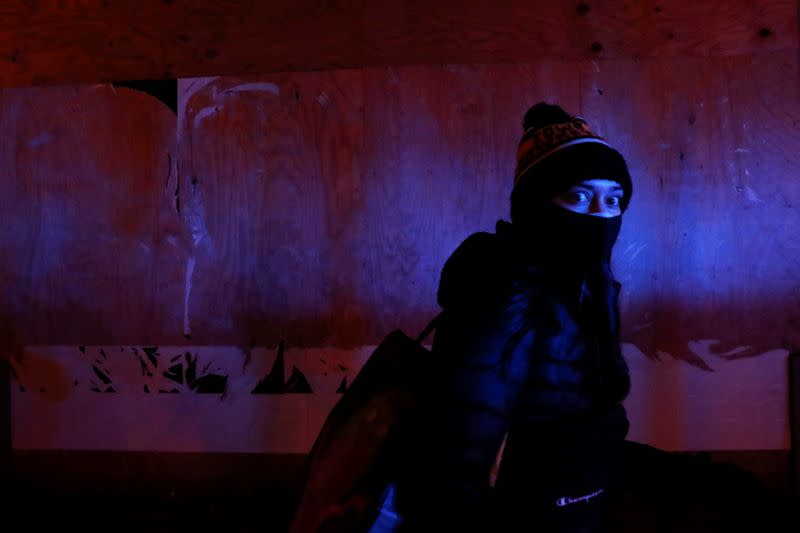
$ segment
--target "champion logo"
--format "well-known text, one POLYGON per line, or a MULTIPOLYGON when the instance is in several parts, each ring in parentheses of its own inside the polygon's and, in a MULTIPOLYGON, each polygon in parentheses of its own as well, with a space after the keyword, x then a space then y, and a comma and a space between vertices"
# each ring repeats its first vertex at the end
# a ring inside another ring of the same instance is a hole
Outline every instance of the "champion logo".
POLYGON ((556 505, 559 507, 564 507, 571 504, 583 502, 587 502, 592 499, 603 493, 605 489, 601 489, 597 491, 583 496, 580 496, 575 498, 567 497, 563 497, 556 500, 556 505))

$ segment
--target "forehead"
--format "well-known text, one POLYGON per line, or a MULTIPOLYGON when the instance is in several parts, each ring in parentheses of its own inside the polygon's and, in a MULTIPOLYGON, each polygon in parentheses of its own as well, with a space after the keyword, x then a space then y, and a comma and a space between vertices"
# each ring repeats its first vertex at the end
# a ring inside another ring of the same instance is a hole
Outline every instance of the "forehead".
POLYGON ((616 181, 607 179, 591 179, 587 180, 583 180, 575 185, 593 189, 612 190, 623 189, 620 183, 616 181))

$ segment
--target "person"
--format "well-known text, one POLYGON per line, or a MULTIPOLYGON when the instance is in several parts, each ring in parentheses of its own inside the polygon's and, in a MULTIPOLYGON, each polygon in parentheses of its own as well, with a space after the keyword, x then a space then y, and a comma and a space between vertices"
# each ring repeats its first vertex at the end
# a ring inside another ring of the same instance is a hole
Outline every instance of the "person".
POLYGON ((432 345, 433 357, 422 383, 423 406, 397 440, 398 465, 391 495, 392 526, 372 531, 528 531, 601 532, 609 514, 611 497, 619 480, 622 446, 629 428, 623 402, 630 389, 629 371, 620 351, 617 300, 620 288, 611 270, 612 251, 632 196, 632 180, 624 157, 581 119, 552 104, 541 102, 530 108, 524 116, 511 198, 511 221, 498 221, 495 233, 476 233, 465 240, 444 264, 437 298, 443 310, 432 345), (502 458, 493 487, 489 476, 502 448, 502 458))

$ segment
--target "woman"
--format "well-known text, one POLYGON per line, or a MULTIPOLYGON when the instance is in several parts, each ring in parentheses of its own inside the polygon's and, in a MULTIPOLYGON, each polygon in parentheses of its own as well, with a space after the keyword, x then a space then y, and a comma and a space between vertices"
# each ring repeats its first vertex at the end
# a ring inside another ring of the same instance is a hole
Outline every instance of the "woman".
POLYGON ((405 459, 398 470, 394 505, 402 518, 401 531, 537 531, 588 532, 602 529, 619 468, 621 448, 629 427, 622 401, 629 391, 629 374, 619 348, 617 299, 619 287, 610 270, 611 252, 633 189, 625 159, 582 120, 571 116, 558 106, 541 103, 531 107, 524 118, 511 203, 511 223, 499 221, 494 234, 478 233, 468 238, 447 261, 442 273, 438 299, 444 310, 433 344, 434 358, 426 379, 424 408, 415 419, 420 423, 407 431, 399 449, 405 459), (489 484, 490 472, 503 443, 503 457, 494 488, 489 484))

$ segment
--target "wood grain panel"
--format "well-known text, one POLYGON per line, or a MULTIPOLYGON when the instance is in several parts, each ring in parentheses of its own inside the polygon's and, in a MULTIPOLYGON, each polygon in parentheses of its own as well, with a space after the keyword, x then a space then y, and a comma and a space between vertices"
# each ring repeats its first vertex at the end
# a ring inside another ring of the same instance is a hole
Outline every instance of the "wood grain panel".
MULTIPOLYGON (((545 98, 583 115, 627 156, 635 179, 635 197, 617 249, 615 268, 623 283, 624 340, 640 370, 636 408, 630 410, 638 434, 676 448, 694 445, 784 447, 782 356, 798 345, 798 181, 798 72, 793 53, 774 53, 756 57, 586 61, 542 61, 531 64, 406 67, 181 80, 178 119, 150 96, 104 86, 1 91, 0 124, 9 141, 0 145, 0 250, 0 346, 6 351, 21 343, 59 345, 181 344, 246 346, 245 354, 210 360, 237 369, 260 356, 253 346, 316 347, 323 351, 307 357, 311 387, 334 399, 337 384, 316 361, 376 342, 396 326, 414 333, 439 310, 434 299, 441 265, 463 238, 506 217, 521 116, 530 104, 545 98), (719 372, 698 372, 683 361, 719 372)), ((78 404, 26 395, 28 413, 52 420, 29 440, 51 446, 156 446, 172 443, 179 449, 258 449, 279 441, 282 452, 303 449, 329 405, 314 397, 261 403, 274 423, 265 425, 243 381, 236 406, 205 397, 146 398, 161 425, 142 420, 140 397, 77 395, 62 365, 39 370, 78 404), (103 419, 138 420, 98 433, 88 413, 103 419), (214 407, 219 425, 195 430, 214 407), (87 434, 72 432, 78 418, 87 434), (209 406, 205 417, 186 417, 209 406)), ((140 370, 130 360, 113 360, 131 376, 140 370)))
POLYGON ((766 58, 732 58, 715 62, 701 60, 689 61, 610 62, 589 71, 584 90, 585 113, 596 120, 629 158, 634 172, 635 194, 616 253, 617 271, 624 283, 623 304, 626 338, 652 357, 671 355, 705 367, 730 358, 755 356, 776 348, 790 349, 800 343, 798 320, 800 278, 797 265, 800 190, 794 177, 800 166, 797 149, 800 143, 797 126, 800 108, 794 93, 798 80, 794 58, 788 54, 766 58))
POLYGON ((367 72, 367 124, 365 152, 369 167, 367 219, 378 221, 367 228, 365 238, 370 244, 362 249, 371 259, 361 262, 360 278, 376 281, 359 287, 369 292, 373 316, 379 318, 381 326, 374 334, 400 325, 407 331, 418 332, 439 309, 435 303, 440 271, 447 258, 468 235, 476 231, 493 231, 497 219, 508 218, 516 146, 522 131, 521 118, 527 106, 541 99, 555 98, 567 105, 577 103, 578 73, 571 66, 544 63, 533 66, 445 67, 423 67, 367 72))
POLYGON ((4 90, 0 96, 0 126, 5 133, 0 154, 0 210, 3 228, 0 238, 4 259, 0 264, 0 306, 3 310, 4 348, 23 343, 105 343, 112 339, 153 338, 167 321, 159 312, 170 307, 159 300, 155 290, 161 246, 179 243, 167 226, 160 225, 159 214, 170 172, 170 153, 174 151, 175 116, 157 100, 141 93, 104 86, 20 90, 4 90))
POLYGON ((4 344, 21 335, 28 344, 177 342, 188 332, 197 343, 274 345, 283 337, 304 346, 353 346, 373 343, 395 326, 415 332, 436 312, 435 293, 441 264, 460 241, 472 231, 491 230, 496 218, 505 217, 521 114, 533 102, 546 98, 585 115, 627 155, 636 176, 636 196, 618 250, 618 271, 624 283, 626 337, 648 354, 668 353, 701 364, 704 357, 752 355, 795 344, 797 281, 794 271, 797 185, 788 178, 797 167, 797 102, 791 98, 798 72, 788 53, 761 58, 731 58, 719 63, 706 60, 610 61, 599 63, 544 62, 536 65, 419 67, 184 81, 178 136, 182 139, 179 158, 170 158, 174 118, 147 95, 104 87, 3 92, 3 126, 17 136, 0 149, 8 175, 3 181, 4 260, 4 344))
POLYGON ((578 73, 572 66, 546 62, 538 66, 428 67, 350 71, 181 82, 184 97, 181 109, 181 176, 184 219, 189 226, 197 222, 198 243, 189 299, 193 341, 274 344, 284 337, 291 346, 355 346, 377 342, 394 327, 417 331, 438 311, 435 298, 440 268, 448 256, 470 232, 493 229, 496 219, 507 216, 516 144, 521 133, 521 113, 535 100, 558 97, 566 104, 578 104, 578 73))
POLYGON ((601 0, 578 2, 465 0, 456 7, 449 1, 407 0, 395 2, 324 2, 288 0, 274 2, 191 0, 120 2, 85 0, 78 2, 31 2, 21 0, 4 2, 0 8, 0 87, 136 79, 150 79, 422 64, 531 62, 546 59, 583 59, 682 56, 714 56, 797 50, 797 5, 793 0, 729 0, 725 2, 601 0))
POLYGON ((363 116, 361 73, 354 70, 325 74, 284 75, 266 79, 219 79, 208 84, 188 98, 181 125, 181 181, 186 193, 182 217, 198 237, 195 252, 196 260, 189 307, 192 338, 202 342, 219 339, 275 345, 282 335, 312 345, 322 345, 332 334, 331 317, 356 323, 365 309, 353 299, 347 253, 360 236, 347 229, 360 215, 362 170, 360 166, 363 116))

